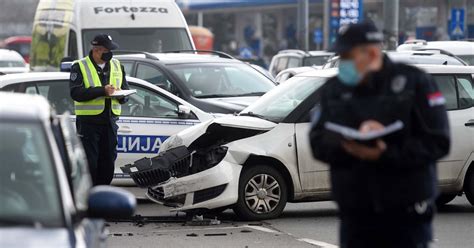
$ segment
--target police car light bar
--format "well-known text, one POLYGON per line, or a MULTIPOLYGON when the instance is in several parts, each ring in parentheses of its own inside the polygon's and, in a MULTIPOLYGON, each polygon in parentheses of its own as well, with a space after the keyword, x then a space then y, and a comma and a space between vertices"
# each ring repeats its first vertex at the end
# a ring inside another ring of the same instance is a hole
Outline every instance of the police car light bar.
POLYGON ((71 69, 73 62, 71 61, 67 61, 69 62, 62 62, 60 65, 60 71, 63 72, 70 72, 71 70, 71 69))

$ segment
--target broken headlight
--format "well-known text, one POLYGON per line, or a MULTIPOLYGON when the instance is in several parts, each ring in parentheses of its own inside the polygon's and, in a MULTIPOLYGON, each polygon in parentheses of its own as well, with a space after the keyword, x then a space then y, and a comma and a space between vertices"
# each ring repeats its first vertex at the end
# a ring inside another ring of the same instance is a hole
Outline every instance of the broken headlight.
POLYGON ((171 136, 162 143, 160 147, 159 151, 157 155, 159 155, 169 150, 183 145, 183 141, 179 136, 175 135, 174 135, 172 136, 171 136))
POLYGON ((201 149, 195 150, 192 154, 192 160, 191 158, 192 163, 190 169, 191 174, 193 174, 206 170, 215 166, 221 162, 224 158, 227 152, 228 148, 224 146, 215 146, 205 149, 201 149))

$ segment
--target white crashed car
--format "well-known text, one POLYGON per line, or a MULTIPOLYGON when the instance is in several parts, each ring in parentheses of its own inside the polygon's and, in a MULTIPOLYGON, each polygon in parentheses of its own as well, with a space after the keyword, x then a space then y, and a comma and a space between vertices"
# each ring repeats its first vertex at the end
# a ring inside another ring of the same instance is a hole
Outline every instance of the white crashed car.
MULTIPOLYGON (((308 134, 310 127, 310 111, 319 101, 320 89, 329 77, 336 75, 336 69, 317 70, 295 76, 268 93, 237 116, 228 116, 208 121, 185 130, 171 137, 163 143, 158 157, 139 160, 133 164, 122 168, 124 172, 129 173, 138 185, 147 189, 147 197, 155 202, 175 207, 179 211, 199 211, 203 209, 224 209, 231 206, 240 218, 256 220, 277 217, 284 209, 286 202, 301 202, 330 200, 329 168, 321 162, 314 160, 310 148, 308 134)), ((446 99, 446 106, 448 110, 453 140, 451 154, 438 162, 439 184, 442 194, 439 200, 440 205, 448 202, 464 191, 469 201, 474 205, 474 85, 473 81, 474 67, 456 66, 425 65, 420 67, 432 75, 446 99)))

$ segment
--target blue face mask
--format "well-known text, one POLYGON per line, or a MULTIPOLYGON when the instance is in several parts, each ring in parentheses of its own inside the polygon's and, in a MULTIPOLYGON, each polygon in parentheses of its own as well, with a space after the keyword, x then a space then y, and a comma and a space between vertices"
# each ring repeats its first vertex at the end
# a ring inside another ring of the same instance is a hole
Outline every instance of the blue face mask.
POLYGON ((345 85, 349 86, 354 87, 359 83, 361 79, 361 75, 360 74, 357 70, 353 61, 351 60, 340 60, 338 77, 341 82, 345 85))

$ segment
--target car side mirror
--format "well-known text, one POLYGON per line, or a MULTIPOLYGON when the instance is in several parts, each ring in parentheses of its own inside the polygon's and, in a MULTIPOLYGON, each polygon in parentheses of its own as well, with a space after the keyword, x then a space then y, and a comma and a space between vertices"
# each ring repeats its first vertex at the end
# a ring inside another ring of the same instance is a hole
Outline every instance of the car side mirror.
POLYGON ((108 186, 96 186, 91 189, 89 193, 88 204, 88 216, 95 218, 126 218, 130 217, 134 214, 136 206, 136 198, 129 192, 125 190, 116 187, 108 186))
POLYGON ((187 106, 183 105, 179 105, 178 108, 178 115, 183 118, 188 118, 191 114, 191 108, 187 106))

